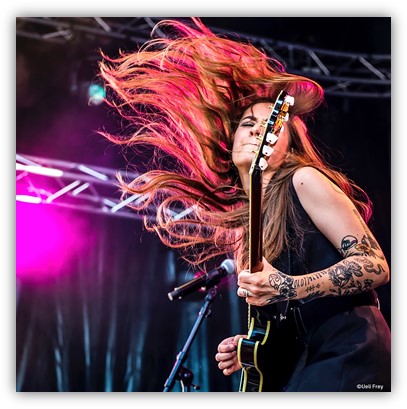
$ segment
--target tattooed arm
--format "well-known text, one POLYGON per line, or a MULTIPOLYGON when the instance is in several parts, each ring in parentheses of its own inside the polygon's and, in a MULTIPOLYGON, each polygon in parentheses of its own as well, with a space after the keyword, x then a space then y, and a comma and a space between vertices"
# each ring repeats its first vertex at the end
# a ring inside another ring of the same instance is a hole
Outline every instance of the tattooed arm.
POLYGON ((331 296, 341 296, 360 293, 385 284, 389 281, 389 268, 383 253, 379 245, 350 200, 342 191, 317 170, 313 168, 302 168, 297 171, 293 179, 294 186, 302 205, 316 226, 333 244, 343 256, 343 260, 325 269, 308 274, 292 277, 276 269, 265 260, 263 271, 255 274, 249 274, 246 270, 238 275, 238 296, 246 296, 245 290, 250 292, 246 299, 248 303, 260 306, 288 299, 301 299, 308 300, 312 298, 331 296))

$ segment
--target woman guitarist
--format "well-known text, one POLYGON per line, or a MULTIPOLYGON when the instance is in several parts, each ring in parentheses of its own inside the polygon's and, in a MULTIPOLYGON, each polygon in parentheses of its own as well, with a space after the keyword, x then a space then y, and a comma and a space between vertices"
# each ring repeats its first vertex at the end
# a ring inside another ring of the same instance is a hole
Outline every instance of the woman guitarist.
MULTIPOLYGON (((196 18, 191 25, 177 21, 162 21, 157 28, 167 36, 151 40, 135 53, 123 53, 117 58, 105 57, 99 68, 109 91, 109 101, 131 125, 131 133, 127 137, 105 134, 111 141, 133 149, 148 145, 154 153, 147 171, 129 184, 120 179, 124 193, 141 195, 144 200, 130 203, 137 212, 153 204, 157 206, 156 223, 147 222, 147 227, 155 231, 166 245, 184 250, 185 258, 195 265, 219 256, 233 253, 238 269, 238 296, 245 299, 253 316, 259 312, 265 316, 267 342, 259 342, 254 349, 255 372, 261 373, 261 391, 358 391, 370 386, 371 390, 390 390, 390 331, 379 309, 375 289, 389 282, 389 268, 384 255, 368 226, 372 206, 365 193, 343 174, 326 164, 310 140, 305 123, 307 119, 323 101, 323 90, 317 83, 304 77, 287 73, 282 65, 250 44, 215 35, 196 18), (259 194, 262 200, 262 259, 259 271, 249 271, 250 167, 261 140, 276 99, 282 90, 294 98, 288 118, 275 141, 271 142, 272 152, 267 158, 259 194), (184 210, 185 217, 174 217, 173 208, 184 210)), ((227 375, 253 364, 245 361, 244 340, 250 341, 252 334, 241 333, 220 342, 216 356, 219 368, 227 375)), ((252 390, 245 385, 240 390, 252 390)))

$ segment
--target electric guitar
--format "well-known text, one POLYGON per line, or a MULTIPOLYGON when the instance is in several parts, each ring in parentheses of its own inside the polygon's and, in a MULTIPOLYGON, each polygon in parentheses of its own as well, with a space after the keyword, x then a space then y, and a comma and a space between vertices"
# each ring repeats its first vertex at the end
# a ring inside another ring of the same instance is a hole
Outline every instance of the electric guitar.
MULTIPOLYGON (((249 272, 254 273, 261 271, 263 267, 262 224, 263 194, 263 172, 267 166, 267 159, 273 152, 273 147, 276 143, 283 126, 284 121, 288 120, 288 110, 294 103, 294 98, 282 90, 272 106, 269 118, 261 125, 265 128, 259 138, 259 144, 250 168, 249 215, 249 272)), ((261 366, 262 358, 267 352, 270 340, 271 319, 265 307, 255 307, 249 305, 248 315, 249 325, 248 336, 239 340, 237 353, 239 362, 242 366, 242 373, 239 392, 263 392, 267 383, 267 373, 268 369, 261 366)))

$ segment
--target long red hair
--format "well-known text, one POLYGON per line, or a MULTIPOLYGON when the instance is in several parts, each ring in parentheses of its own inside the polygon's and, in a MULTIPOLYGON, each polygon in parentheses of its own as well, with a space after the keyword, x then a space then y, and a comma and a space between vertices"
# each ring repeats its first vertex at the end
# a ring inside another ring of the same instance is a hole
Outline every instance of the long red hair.
MULTIPOLYGON (((303 119, 323 102, 323 91, 319 84, 307 78, 287 73, 283 65, 249 43, 238 38, 234 40, 213 34, 198 18, 192 18, 192 25, 179 21, 163 20, 155 27, 168 35, 164 38, 151 39, 134 53, 122 52, 115 59, 105 56, 100 65, 100 71, 108 90, 107 102, 119 112, 129 125, 125 135, 103 134, 112 142, 137 150, 141 147, 149 146, 153 155, 146 171, 133 181, 127 182, 118 174, 118 179, 125 194, 142 195, 144 200, 130 204, 137 212, 153 206, 156 210, 156 222, 146 218, 146 226, 156 231, 166 245, 184 250, 185 257, 192 263, 197 264, 223 254, 240 252, 248 247, 244 240, 247 230, 248 204, 231 159, 234 130, 242 112, 258 100, 274 101, 278 93, 283 89, 295 97, 295 104, 291 111, 290 132, 297 154, 292 167, 310 165, 325 169, 325 166, 309 140, 303 119)), ((277 256, 286 242, 285 229, 279 231, 273 226, 274 235, 279 237, 278 245, 266 251, 271 259, 277 256)), ((352 189, 350 182, 335 172, 326 170, 349 195, 352 189)), ((287 203, 279 201, 279 214, 284 214, 287 203)), ((271 190, 277 195, 287 189, 285 184, 283 189, 271 190)), ((137 163, 132 163, 137 172, 137 163)))

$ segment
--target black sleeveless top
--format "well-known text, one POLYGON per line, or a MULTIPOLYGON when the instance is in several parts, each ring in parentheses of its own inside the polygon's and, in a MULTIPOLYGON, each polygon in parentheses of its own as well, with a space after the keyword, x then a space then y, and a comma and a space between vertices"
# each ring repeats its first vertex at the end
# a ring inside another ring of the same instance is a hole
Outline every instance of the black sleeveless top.
POLYGON ((303 238, 291 237, 295 234, 291 225, 288 226, 292 242, 297 241, 296 247, 290 250, 290 260, 287 259, 287 254, 282 254, 276 262, 278 264, 287 261, 291 262, 286 267, 292 276, 306 274, 325 269, 339 262, 342 258, 339 252, 334 246, 319 230, 315 225, 301 204, 295 189, 291 177, 290 184, 290 193, 297 217, 303 231, 303 238))
MULTIPOLYGON (((289 191, 297 219, 301 228, 300 236, 293 230, 292 221, 288 223, 289 240, 292 244, 289 249, 285 249, 276 260, 272 261, 273 266, 284 273, 293 276, 303 275, 323 270, 337 263, 343 259, 338 250, 315 225, 303 207, 298 197, 291 176, 289 191)), ((301 307, 304 311, 304 322, 307 318, 306 313, 312 317, 312 325, 317 325, 330 316, 357 305, 374 305, 377 297, 376 292, 372 290, 360 294, 341 296, 327 296, 306 300, 283 301, 261 309, 266 319, 274 319, 276 327, 280 325, 278 317, 282 317, 285 324, 294 318, 288 313, 297 307, 301 307)), ((313 293, 318 297, 318 289, 313 289, 313 293)), ((306 331, 311 323, 306 321, 306 331)))
MULTIPOLYGON (((344 296, 327 296, 310 299, 294 300, 278 302, 265 307, 257 307, 252 310, 252 314, 261 322, 268 320, 272 324, 270 350, 279 352, 271 356, 269 365, 273 368, 267 376, 268 390, 283 390, 299 361, 302 355, 309 336, 332 317, 350 310, 359 305, 373 305, 376 299, 375 290, 359 294, 344 296)), ((301 227, 302 233, 300 237, 295 233, 291 222, 287 225, 291 245, 289 249, 285 249, 279 257, 272 262, 273 266, 286 274, 296 276, 320 271, 330 267, 342 260, 342 256, 332 243, 321 232, 315 225, 301 204, 296 192, 291 178, 289 191, 294 207, 297 219, 301 227)), ((311 291, 318 295, 317 289, 311 291)))

